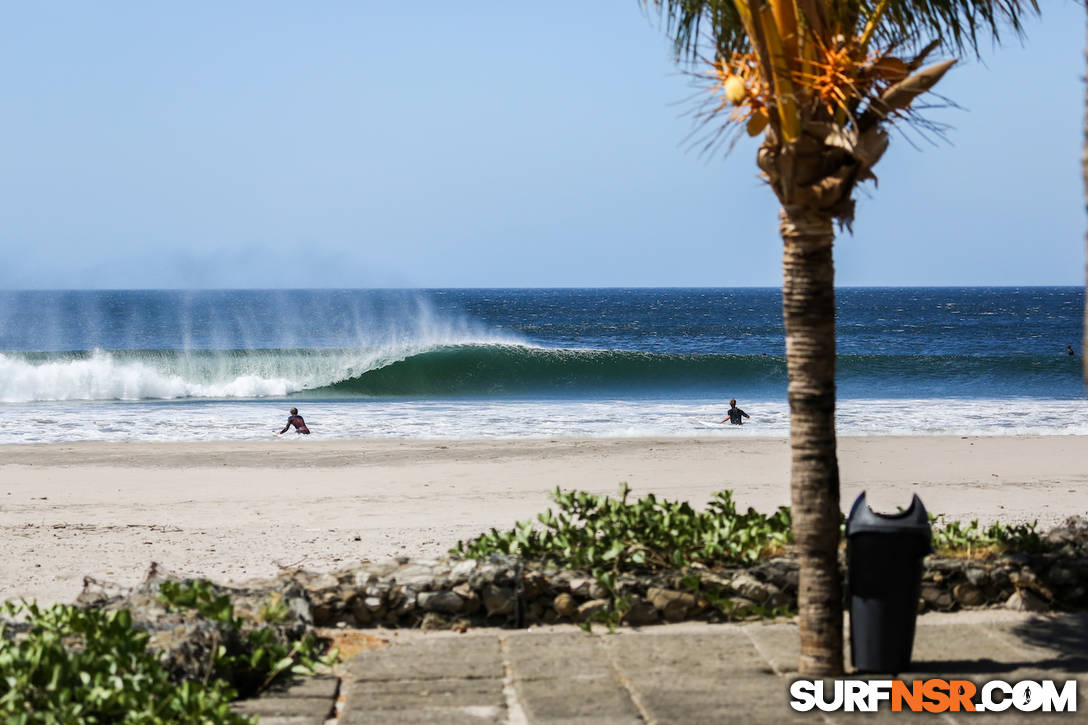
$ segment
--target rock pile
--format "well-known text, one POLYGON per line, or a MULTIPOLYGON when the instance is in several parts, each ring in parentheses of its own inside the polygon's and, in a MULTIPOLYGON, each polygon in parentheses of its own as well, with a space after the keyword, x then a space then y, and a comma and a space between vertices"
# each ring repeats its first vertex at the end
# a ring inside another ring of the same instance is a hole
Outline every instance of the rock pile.
MULTIPOLYGON (((75 602, 80 606, 113 610, 126 609, 131 613, 134 625, 149 633, 148 648, 158 652, 160 661, 174 680, 191 679, 206 681, 211 676, 216 653, 221 646, 228 655, 250 654, 255 645, 248 636, 251 632, 262 628, 276 643, 288 646, 313 630, 312 610, 308 594, 297 584, 289 580, 277 582, 275 586, 258 585, 254 586, 224 587, 208 583, 209 590, 217 597, 227 595, 233 608, 232 616, 206 616, 193 609, 170 606, 160 598, 159 591, 165 581, 178 581, 160 573, 154 565, 144 582, 133 590, 121 590, 110 584, 85 578, 84 589, 75 602)), ((261 682, 248 682, 244 672, 234 672, 233 683, 242 693, 260 686, 261 682)))
POLYGON ((1081 610, 1088 608, 1088 517, 1074 517, 1045 534, 1043 552, 1030 554, 1018 553, 987 559, 927 557, 922 580, 920 610, 952 611, 957 609, 1001 605, 1022 611, 1081 610))
POLYGON ((378 626, 427 628, 484 624, 519 627, 542 623, 593 621, 611 612, 613 622, 640 625, 702 617, 744 616, 788 608, 796 598, 797 566, 793 560, 785 557, 768 560, 746 569, 721 569, 693 568, 687 571, 643 575, 619 574, 611 591, 586 572, 567 570, 510 556, 495 555, 486 561, 444 559, 425 561, 396 560, 379 564, 366 564, 328 574, 294 572, 281 576, 301 586, 311 597, 314 622, 320 626, 342 624, 354 627, 378 626))

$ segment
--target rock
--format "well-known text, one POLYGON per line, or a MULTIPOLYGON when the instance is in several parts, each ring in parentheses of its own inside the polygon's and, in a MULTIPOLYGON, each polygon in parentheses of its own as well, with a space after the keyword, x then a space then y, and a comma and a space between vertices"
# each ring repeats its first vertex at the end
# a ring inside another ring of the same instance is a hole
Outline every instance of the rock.
POLYGON ((482 562, 469 576, 469 583, 475 590, 481 590, 486 584, 494 584, 501 570, 499 566, 489 562, 482 562))
POLYGON ((314 619, 314 623, 318 626, 328 626, 334 622, 336 615, 336 611, 328 605, 316 605, 312 607, 312 615, 314 619))
POLYGON ((432 567, 419 564, 411 564, 404 567, 395 573, 394 578, 397 583, 403 585, 410 586, 419 592, 432 585, 434 581, 434 571, 432 567))
POLYGON ((1015 611, 1038 612, 1043 612, 1048 611, 1049 607, 1045 601, 1029 590, 1025 589, 1021 589, 1013 593, 1005 603, 1005 607, 1015 611))
POLYGON ((479 595, 465 582, 454 587, 452 591, 462 598, 464 605, 462 611, 466 614, 474 614, 479 610, 481 605, 479 595))
POLYGON ((953 587, 952 596, 960 605, 970 607, 976 607, 985 604, 985 597, 981 589, 969 583, 961 583, 953 587))
POLYGON ((763 602, 771 596, 771 592, 768 586, 746 573, 742 573, 732 579, 730 586, 736 593, 747 599, 757 602, 763 602))
POLYGON ((388 583, 382 582, 379 580, 373 580, 366 585, 365 592, 366 596, 372 598, 382 598, 390 591, 391 587, 388 583))
POLYGON ((546 605, 538 599, 529 604, 525 613, 525 624, 528 625, 536 623, 540 621, 545 610, 546 605))
POLYGON ((553 604, 553 608, 558 615, 569 618, 574 616, 577 610, 577 605, 575 599, 571 594, 564 592, 556 596, 553 604))
POLYGON ((697 604, 696 598, 692 594, 674 590, 651 587, 647 592, 648 599, 667 621, 679 621, 685 618, 691 610, 695 608, 697 604))
POLYGON ((377 580, 377 577, 372 573, 364 569, 361 569, 355 572, 350 583, 351 583, 356 590, 365 590, 366 586, 372 582, 377 580))
POLYGON ((965 577, 968 583, 975 587, 982 588, 988 584, 990 578, 989 574, 986 570, 976 567, 968 567, 965 571, 965 577))
POLYGON ((450 621, 438 613, 432 612, 428 612, 424 616, 420 625, 420 629, 424 631, 441 631, 450 629, 450 621))
POLYGON ((390 594, 390 609, 392 613, 398 616, 412 613, 416 606, 418 594, 416 590, 410 587, 396 587, 390 594), (395 600, 396 604, 392 604, 395 600))
POLYGON ((1018 572, 1011 572, 1009 578, 1012 584, 1019 590, 1031 589, 1052 601, 1055 597, 1048 587, 1043 584, 1032 570, 1025 566, 1018 572))
POLYGON ((611 603, 606 599, 592 599, 581 604, 577 610, 577 615, 580 620, 585 620, 600 612, 606 611, 611 603))
POLYGON ((593 584, 593 579, 586 577, 578 577, 570 580, 570 591, 573 596, 584 598, 589 597, 590 586, 593 584))
POLYGON ((547 578, 537 572, 529 572, 523 576, 521 589, 523 599, 528 600, 533 600, 547 592, 550 588, 547 578))
POLYGON ((732 597, 724 611, 729 615, 741 617, 749 616, 756 612, 760 604, 744 597, 732 597))
POLYGON ((451 579, 457 583, 466 582, 476 570, 478 566, 478 562, 472 558, 460 561, 452 567, 450 575, 451 579))
POLYGON ((483 587, 481 600, 486 610, 488 616, 506 615, 511 614, 515 611, 516 597, 513 589, 509 587, 504 587, 488 584, 483 587))
POLYGON ((611 598, 611 594, 608 589, 599 583, 595 581, 591 585, 589 591, 589 597, 596 599, 606 599, 611 598))
POLYGON ((351 612, 355 620, 355 626, 365 626, 371 624, 374 620, 374 615, 370 608, 366 605, 365 598, 357 598, 352 601, 351 608, 351 612))
POLYGON ((375 612, 382 607, 382 600, 380 597, 368 596, 362 600, 365 605, 371 612, 375 612))
POLYGON ((1065 586, 1076 583, 1078 578, 1069 567, 1058 565, 1054 565, 1047 571, 1047 580, 1052 584, 1059 586, 1065 586))
POLYGON ((423 592, 418 595, 417 600, 420 607, 426 611, 431 612, 438 612, 450 614, 460 613, 464 608, 464 601, 457 593, 450 591, 441 591, 437 592, 423 592))
POLYGON ((633 626, 642 626, 656 623, 659 619, 659 615, 656 608, 652 603, 641 597, 633 596, 631 599, 631 605, 628 611, 624 614, 623 621, 633 626))
POLYGON ((1008 570, 1004 568, 995 568, 989 571, 989 576, 993 586, 999 590, 1006 589, 1012 587, 1008 570))
POLYGON ((783 557, 769 560, 767 564, 769 574, 768 578, 783 590, 796 592, 799 585, 799 565, 796 560, 783 557))
POLYGON ((774 588, 769 598, 764 603, 765 606, 774 609, 779 609, 783 608, 796 609, 796 595, 785 592, 774 588))
POLYGON ((954 601, 951 594, 947 591, 938 586, 930 584, 926 584, 921 587, 921 596, 925 601, 928 607, 936 609, 950 609, 953 605, 954 601))

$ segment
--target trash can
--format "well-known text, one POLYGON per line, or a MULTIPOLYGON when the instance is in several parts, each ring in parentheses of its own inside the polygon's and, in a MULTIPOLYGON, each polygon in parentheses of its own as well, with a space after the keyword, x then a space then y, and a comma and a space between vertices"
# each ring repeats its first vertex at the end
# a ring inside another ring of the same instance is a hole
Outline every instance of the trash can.
POLYGON ((853 504, 846 526, 848 562, 847 583, 850 618, 851 663, 858 672, 899 673, 910 669, 923 558, 932 551, 930 525, 927 512, 916 494, 905 511, 890 515, 874 513, 866 503, 866 495, 863 491, 853 504))

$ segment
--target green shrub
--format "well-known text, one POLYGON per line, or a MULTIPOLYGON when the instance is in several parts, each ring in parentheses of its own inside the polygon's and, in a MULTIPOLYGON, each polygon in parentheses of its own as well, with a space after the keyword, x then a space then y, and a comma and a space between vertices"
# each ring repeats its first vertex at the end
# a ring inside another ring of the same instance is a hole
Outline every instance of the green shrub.
POLYGON ((624 482, 618 499, 577 491, 564 492, 558 489, 551 495, 559 511, 547 510, 534 521, 521 522, 511 531, 501 532, 496 529, 467 542, 461 542, 449 552, 457 556, 480 559, 494 553, 517 554, 529 559, 554 561, 568 567, 617 571, 646 571, 686 567, 696 563, 709 565, 751 563, 768 554, 779 551, 792 541, 790 511, 784 506, 768 517, 749 508, 746 513, 738 513, 730 491, 716 492, 704 511, 696 511, 688 504, 659 500, 652 494, 631 503, 626 502, 630 490, 624 482))
MULTIPOLYGON (((174 683, 155 652, 148 650, 149 635, 134 626, 129 610, 106 610, 59 604, 44 608, 30 602, 2 604, 5 621, 0 621, 0 721, 16 724, 130 723, 152 725, 171 723, 255 723, 255 719, 231 713, 230 701, 260 691, 284 672, 308 673, 336 661, 336 651, 322 657, 318 641, 310 633, 291 643, 274 629, 236 618, 229 596, 216 593, 209 582, 197 580, 184 582, 163 581, 159 589, 159 599, 172 608, 193 610, 202 618, 216 622, 228 632, 236 632, 243 648, 232 652, 222 645, 214 652, 211 675, 205 683, 188 680, 174 683)), ((277 599, 262 610, 266 622, 285 618, 285 605, 277 599)))
POLYGON ((956 521, 946 521, 943 516, 930 515, 930 520, 933 533, 933 548, 938 554, 955 556, 960 555, 971 557, 992 555, 1013 552, 1029 553, 1044 550, 1045 543, 1036 530, 1037 523, 1006 525, 996 522, 986 527, 981 526, 977 520, 973 520, 966 524, 956 521))
POLYGON ((251 723, 250 719, 232 713, 228 707, 236 692, 225 682, 214 680, 205 684, 187 681, 175 686, 153 652, 147 650, 148 635, 132 627, 132 618, 128 610, 105 611, 58 604, 44 609, 33 603, 3 603, 5 618, 26 617, 23 626, 0 621, 0 715, 6 723, 135 723, 151 725, 161 723, 251 723))
MULTIPOLYGON (((266 687, 284 672, 307 674, 314 672, 319 666, 331 666, 338 658, 336 650, 322 657, 319 641, 309 632, 292 643, 287 641, 273 628, 250 625, 243 619, 235 617, 231 600, 226 594, 216 594, 210 583, 204 580, 193 580, 178 582, 168 580, 161 583, 158 598, 172 608, 193 610, 202 616, 240 634, 244 646, 241 650, 233 653, 220 646, 213 659, 213 676, 230 683, 245 697, 251 696, 266 687)), ((283 619, 286 614, 286 605, 280 601, 267 604, 261 611, 264 621, 283 619)))
MULTIPOLYGON (((532 521, 523 521, 504 533, 496 529, 451 548, 450 554, 466 558, 483 559, 494 553, 519 555, 529 560, 550 561, 565 567, 591 569, 604 584, 612 572, 681 569, 695 564, 720 565, 750 564, 767 555, 779 552, 792 542, 790 507, 781 507, 769 516, 751 509, 739 514, 728 490, 715 493, 705 510, 697 512, 689 504, 659 500, 652 494, 628 504, 629 487, 624 482, 618 499, 583 492, 554 490, 552 497, 558 510, 549 509, 532 521)), ((941 554, 978 556, 1012 551, 1033 552, 1046 548, 1033 523, 1012 525, 996 523, 984 528, 975 520, 965 524, 932 516, 934 549, 941 554)), ((845 518, 840 520, 840 532, 845 529, 845 518)))

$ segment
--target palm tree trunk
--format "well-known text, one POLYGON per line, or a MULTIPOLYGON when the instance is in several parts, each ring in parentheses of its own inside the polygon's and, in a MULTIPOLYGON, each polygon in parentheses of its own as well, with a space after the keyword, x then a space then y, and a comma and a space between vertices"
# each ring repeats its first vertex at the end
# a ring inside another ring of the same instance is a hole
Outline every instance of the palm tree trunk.
POLYGON ((834 420, 835 404, 835 311, 832 248, 834 236, 832 216, 796 207, 784 207, 780 215, 780 231, 784 245, 783 305, 789 387, 791 462, 791 499, 795 540, 800 562, 799 595, 800 655, 799 670, 802 675, 834 676, 843 672, 842 591, 838 562, 840 508, 834 420))

